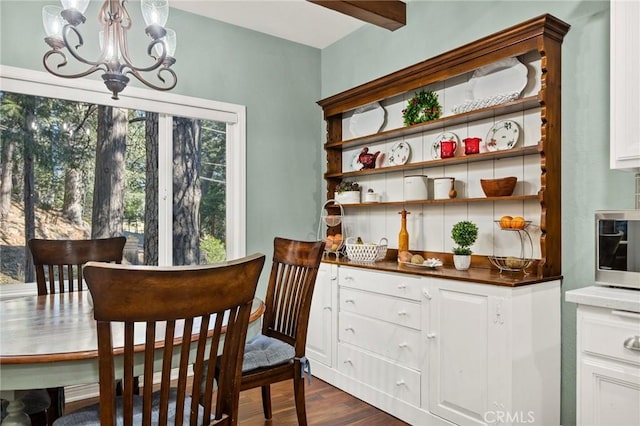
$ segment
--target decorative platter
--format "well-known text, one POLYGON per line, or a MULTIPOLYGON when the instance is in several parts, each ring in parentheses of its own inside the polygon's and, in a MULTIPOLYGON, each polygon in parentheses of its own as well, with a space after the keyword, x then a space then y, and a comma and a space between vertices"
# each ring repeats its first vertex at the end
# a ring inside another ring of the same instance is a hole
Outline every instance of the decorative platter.
POLYGON ((499 151, 511 149, 517 144, 519 138, 520 130, 518 125, 516 122, 509 120, 505 120, 497 123, 490 129, 485 139, 485 146, 488 151, 499 151))
POLYGON ((357 108, 350 120, 349 130, 354 137, 359 137, 376 133, 383 127, 385 116, 385 109, 377 102, 375 102, 370 104, 357 108))
POLYGON ((516 58, 512 57, 485 66, 476 70, 469 81, 472 99, 479 100, 492 97, 496 95, 509 95, 514 94, 518 97, 526 86, 528 79, 527 75, 528 73, 527 67, 516 58))
POLYGON ((412 267, 421 268, 425 268, 434 269, 438 267, 441 267, 443 264, 441 260, 436 258, 430 258, 425 260, 422 264, 418 264, 409 262, 399 262, 400 264, 412 267))
POLYGON ((409 144, 405 142, 399 142, 394 144, 389 152, 389 156, 388 158, 390 166, 404 165, 408 161, 411 151, 409 144))
POLYGON ((434 141, 432 145, 432 159, 440 159, 441 155, 441 151, 440 147, 442 141, 453 140, 456 142, 456 149, 453 153, 457 152, 457 148, 459 147, 460 143, 459 137, 455 133, 451 132, 444 132, 437 136, 434 141))

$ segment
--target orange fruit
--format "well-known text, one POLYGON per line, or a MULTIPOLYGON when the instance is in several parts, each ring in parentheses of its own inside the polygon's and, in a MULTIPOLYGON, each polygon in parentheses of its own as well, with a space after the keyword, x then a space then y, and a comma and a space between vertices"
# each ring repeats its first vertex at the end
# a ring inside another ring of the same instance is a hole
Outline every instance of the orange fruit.
POLYGON ((502 229, 506 229, 511 228, 512 219, 514 219, 510 216, 506 215, 500 218, 500 226, 502 229))
POLYGON ((511 223, 511 228, 518 229, 524 229, 526 225, 525 219, 521 216, 517 216, 512 218, 511 223))

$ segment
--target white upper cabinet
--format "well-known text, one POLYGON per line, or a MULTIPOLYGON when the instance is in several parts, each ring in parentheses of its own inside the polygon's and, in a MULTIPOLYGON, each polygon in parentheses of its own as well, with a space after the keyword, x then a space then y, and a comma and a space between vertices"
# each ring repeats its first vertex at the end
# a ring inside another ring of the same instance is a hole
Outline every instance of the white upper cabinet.
POLYGON ((610 7, 610 105, 610 165, 612 169, 628 170, 636 172, 640 172, 640 19, 640 2, 633 0, 613 0, 610 7))

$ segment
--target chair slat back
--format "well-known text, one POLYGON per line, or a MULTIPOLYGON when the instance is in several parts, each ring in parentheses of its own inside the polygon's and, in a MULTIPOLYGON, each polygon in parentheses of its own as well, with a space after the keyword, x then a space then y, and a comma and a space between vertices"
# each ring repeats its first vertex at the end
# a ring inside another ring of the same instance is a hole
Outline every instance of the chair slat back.
POLYGON ((274 242, 274 253, 265 302, 266 308, 263 320, 262 334, 280 339, 294 346, 297 357, 304 356, 309 315, 315 283, 324 248, 324 242, 310 241, 298 241, 275 237, 274 242))
POLYGON ((76 240, 63 240, 31 239, 28 243, 34 262, 37 286, 39 295, 45 295, 51 293, 63 293, 83 290, 82 279, 82 273, 83 265, 90 261, 109 262, 121 263, 126 238, 121 236, 102 239, 76 240))
POLYGON ((166 425, 175 415, 175 424, 237 424, 239 388, 244 345, 254 295, 265 258, 261 253, 216 265, 163 267, 122 265, 91 262, 84 267, 84 277, 93 299, 95 318, 97 322, 101 425, 114 425, 116 420, 116 400, 115 377, 122 377, 124 382, 122 415, 124 425, 132 425, 135 402, 133 379, 136 375, 144 374, 142 398, 142 425, 166 425), (152 405, 153 377, 159 366, 161 376, 159 407, 154 411, 152 405), (204 392, 200 387, 200 381, 192 381, 193 386, 187 386, 188 367, 192 364, 195 377, 201 377, 205 362, 208 372, 204 392), (214 407, 213 400, 214 376, 218 355, 220 360, 220 372, 214 407), (171 375, 173 367, 178 369, 177 387, 171 388, 171 375), (133 370, 138 359, 143 359, 143 371, 133 370), (169 404, 170 398, 175 400, 175 412, 169 404), (123 360, 120 365, 115 358, 123 353, 123 360), (186 423, 185 414, 191 419, 186 423))

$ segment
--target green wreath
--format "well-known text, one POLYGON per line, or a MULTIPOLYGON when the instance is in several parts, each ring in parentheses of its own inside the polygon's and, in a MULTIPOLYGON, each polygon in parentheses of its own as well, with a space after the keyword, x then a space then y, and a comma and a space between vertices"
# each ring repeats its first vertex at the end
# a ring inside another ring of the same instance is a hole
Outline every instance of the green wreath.
POLYGON ((438 119, 441 114, 441 107, 438 101, 438 95, 431 91, 422 90, 409 100, 406 108, 402 110, 404 123, 406 126, 438 119))

